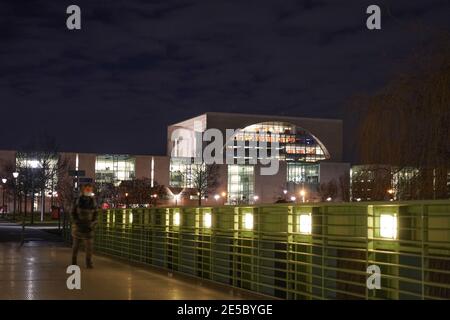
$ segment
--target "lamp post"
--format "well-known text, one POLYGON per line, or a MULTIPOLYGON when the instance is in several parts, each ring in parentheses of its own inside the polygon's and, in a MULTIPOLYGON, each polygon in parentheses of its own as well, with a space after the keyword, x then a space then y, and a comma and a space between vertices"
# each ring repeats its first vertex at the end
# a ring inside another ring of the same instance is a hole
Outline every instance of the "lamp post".
POLYGON ((222 192, 221 195, 223 199, 223 205, 225 205, 227 199, 226 195, 227 197, 227 193, 226 192, 222 192))
POLYGON ((2 178, 2 199, 3 197, 2 202, 2 208, 3 218, 5 215, 5 188, 7 180, 6 178, 2 178))
POLYGON ((302 202, 305 202, 305 198, 306 192, 303 188, 300 192, 300 196, 302 197, 302 202))
POLYGON ((17 171, 12 173, 14 180, 14 200, 13 217, 13 221, 15 221, 16 208, 17 198, 17 179, 19 175, 19 173, 17 171))
POLYGON ((388 189, 387 192, 389 195, 389 200, 392 201, 394 200, 394 193, 395 193, 394 189, 388 189))

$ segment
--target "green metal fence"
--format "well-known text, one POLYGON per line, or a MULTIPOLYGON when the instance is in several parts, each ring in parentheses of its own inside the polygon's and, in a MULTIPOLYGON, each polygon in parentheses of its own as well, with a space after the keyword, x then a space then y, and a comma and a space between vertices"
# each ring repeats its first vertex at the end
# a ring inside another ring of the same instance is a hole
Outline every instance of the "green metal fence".
POLYGON ((287 204, 255 206, 232 206, 189 208, 164 208, 107 210, 101 213, 95 244, 96 251, 132 261, 143 263, 252 291, 286 299, 450 299, 450 201, 429 201, 431 202, 316 204, 287 204), (367 269, 368 265, 378 265, 381 271, 381 289, 368 289, 366 283, 368 276, 367 269))

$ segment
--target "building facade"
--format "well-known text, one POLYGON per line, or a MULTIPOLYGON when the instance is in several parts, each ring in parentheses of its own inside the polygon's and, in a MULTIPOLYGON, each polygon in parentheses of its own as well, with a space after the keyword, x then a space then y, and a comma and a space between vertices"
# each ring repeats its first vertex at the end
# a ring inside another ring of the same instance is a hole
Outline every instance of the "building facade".
MULTIPOLYGON (((194 165, 198 155, 202 155, 209 147, 207 136, 211 131, 220 134, 223 138, 217 157, 224 161, 216 165, 217 179, 214 189, 200 196, 206 205, 223 204, 242 204, 288 202, 313 202, 327 199, 331 201, 343 199, 343 194, 348 190, 337 190, 339 185, 343 188, 351 182, 341 184, 342 180, 348 180, 350 167, 348 163, 342 162, 342 121, 338 120, 222 113, 205 113, 205 114, 168 126, 167 155, 94 154, 96 153, 60 152, 57 159, 65 161, 68 172, 67 178, 72 179, 75 187, 78 183, 95 182, 99 188, 105 185, 118 185, 123 181, 143 178, 150 179, 152 185, 156 183, 167 187, 167 198, 164 204, 195 205, 199 198, 193 178, 194 165), (337 189, 329 196, 323 197, 323 186, 334 182, 337 189), (276 170, 270 174, 263 173, 271 164, 276 164, 276 170), (80 176, 70 176, 69 172, 82 172, 80 176)), ((2 195, 5 199, 5 207, 12 207, 11 188, 6 187, 15 179, 10 175, 22 166, 40 166, 32 155, 23 157, 23 153, 12 150, 0 151, 0 176, 10 182, 2 185, 2 195)), ((44 202, 46 208, 50 208, 55 194, 54 183, 46 189, 44 198, 36 197, 35 210, 44 202)))
MULTIPOLYGON (((348 180, 349 164, 342 162, 342 121, 338 120, 238 114, 226 113, 208 113, 168 126, 168 155, 170 159, 170 178, 169 185, 187 189, 192 188, 192 164, 199 155, 203 155, 208 146, 207 140, 212 132, 221 133, 223 148, 222 153, 223 163, 217 165, 219 173, 219 185, 215 191, 216 197, 224 195, 223 201, 230 204, 251 203, 273 203, 279 201, 317 201, 321 199, 319 186, 334 181, 337 186, 340 179, 348 180), (270 159, 278 162, 278 168, 275 174, 262 174, 261 169, 266 166, 257 160, 270 159), (272 155, 274 149, 275 144, 277 153, 272 155)), ((337 192, 332 200, 340 199, 343 197, 337 192)))

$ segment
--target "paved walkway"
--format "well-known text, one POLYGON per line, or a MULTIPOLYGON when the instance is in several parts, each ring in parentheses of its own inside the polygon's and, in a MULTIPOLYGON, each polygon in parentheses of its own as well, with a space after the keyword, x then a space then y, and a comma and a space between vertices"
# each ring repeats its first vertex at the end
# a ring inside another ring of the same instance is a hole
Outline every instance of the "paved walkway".
MULTIPOLYGON (((94 256, 95 269, 87 269, 81 266, 81 290, 68 290, 66 284, 67 277, 66 270, 69 263, 71 251, 61 243, 57 243, 45 241, 29 241, 21 248, 17 242, 0 242, 0 299, 243 299, 247 298, 254 299, 259 297, 240 293, 233 293, 231 289, 202 284, 196 280, 174 277, 170 277, 165 273, 150 268, 134 266, 102 256, 94 256)), ((3 233, 2 239, 8 238, 4 232, 9 232, 10 236, 15 238, 16 228, 0 224, 0 233, 3 233)), ((45 233, 40 236, 38 230, 33 232, 39 239, 46 238, 45 233)), ((84 261, 84 252, 81 252, 80 261, 84 261)))

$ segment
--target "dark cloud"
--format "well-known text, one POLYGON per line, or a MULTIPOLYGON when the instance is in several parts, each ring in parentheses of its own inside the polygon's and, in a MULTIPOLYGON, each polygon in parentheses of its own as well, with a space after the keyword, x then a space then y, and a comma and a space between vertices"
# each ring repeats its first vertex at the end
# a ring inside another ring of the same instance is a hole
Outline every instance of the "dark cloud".
POLYGON ((438 30, 449 30, 450 2, 437 0, 381 1, 383 30, 371 32, 365 28, 366 7, 374 1, 356 0, 343 1, 245 0, 184 1, 180 0, 137 1, 129 0, 102 1, 98 0, 83 0, 75 2, 82 8, 82 31, 68 31, 65 26, 67 6, 74 3, 69 1, 13 0, 0 3, 0 99, 2 123, 0 127, 0 148, 14 148, 26 143, 30 136, 43 132, 53 133, 66 150, 75 149, 82 151, 147 153, 165 153, 166 125, 208 111, 220 111, 342 118, 347 122, 347 138, 352 138, 353 116, 346 112, 345 103, 352 94, 376 91, 423 40, 424 35, 413 31, 418 25, 426 31, 425 37, 438 30))

